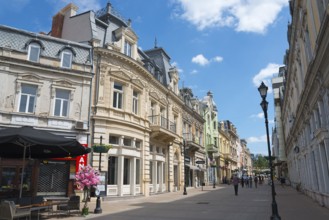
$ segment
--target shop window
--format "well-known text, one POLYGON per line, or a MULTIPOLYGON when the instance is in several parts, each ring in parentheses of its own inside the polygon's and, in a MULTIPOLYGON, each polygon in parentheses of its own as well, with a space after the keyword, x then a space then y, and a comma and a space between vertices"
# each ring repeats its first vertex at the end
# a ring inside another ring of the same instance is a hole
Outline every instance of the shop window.
POLYGON ((124 167, 123 180, 123 184, 126 185, 130 184, 130 159, 128 158, 124 158, 124 167))
POLYGON ((118 162, 118 158, 116 157, 111 156, 110 158, 109 156, 108 165, 108 184, 111 185, 116 185, 117 183, 117 176, 118 162))

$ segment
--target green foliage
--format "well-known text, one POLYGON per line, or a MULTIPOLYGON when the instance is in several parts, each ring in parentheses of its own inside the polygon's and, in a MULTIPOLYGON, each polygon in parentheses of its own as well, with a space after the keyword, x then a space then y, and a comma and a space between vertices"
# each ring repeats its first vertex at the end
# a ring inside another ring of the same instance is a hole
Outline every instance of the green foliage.
POLYGON ((111 150, 112 146, 113 145, 100 144, 96 144, 92 146, 93 150, 93 152, 98 153, 107 153, 110 148, 111 150))
POLYGON ((269 164, 267 159, 262 155, 261 154, 257 154, 254 159, 253 162, 253 166, 255 170, 261 170, 269 168, 269 164))

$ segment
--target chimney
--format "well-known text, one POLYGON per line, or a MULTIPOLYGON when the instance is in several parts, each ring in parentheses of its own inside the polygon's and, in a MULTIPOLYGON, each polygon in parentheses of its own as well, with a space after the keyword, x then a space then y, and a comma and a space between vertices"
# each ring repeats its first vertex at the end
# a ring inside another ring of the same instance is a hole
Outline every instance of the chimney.
POLYGON ((60 38, 62 37, 62 33, 64 22, 64 18, 66 17, 68 18, 77 14, 78 7, 72 3, 70 3, 61 10, 54 16, 53 15, 52 25, 51 36, 55 37, 60 38))

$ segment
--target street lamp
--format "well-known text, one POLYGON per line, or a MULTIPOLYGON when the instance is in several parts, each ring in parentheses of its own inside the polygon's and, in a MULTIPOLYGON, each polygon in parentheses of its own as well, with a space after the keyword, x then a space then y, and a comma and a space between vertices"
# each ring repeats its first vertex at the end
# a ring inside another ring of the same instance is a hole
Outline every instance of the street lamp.
POLYGON ((182 156, 183 154, 183 158, 184 174, 184 190, 183 195, 187 195, 186 186, 186 172, 185 161, 186 145, 184 138, 183 140, 183 152, 182 156))
MULTIPOLYGON (((101 203, 100 196, 100 191, 99 193, 97 189, 96 191, 98 192, 97 195, 96 206, 94 210, 94 213, 98 214, 102 213, 101 203)), ((101 172, 101 158, 102 152, 100 148, 100 147, 102 144, 102 136, 100 136, 100 144, 99 148, 97 145, 94 149, 94 152, 98 152, 99 154, 99 172, 101 172)))
POLYGON ((266 129, 267 138, 268 152, 269 157, 270 175, 271 180, 272 198, 272 215, 270 219, 273 220, 281 220, 281 218, 278 213, 278 209, 277 204, 275 198, 276 193, 275 192, 275 188, 273 180, 273 173, 272 158, 271 153, 269 136, 268 121, 268 117, 267 113, 268 107, 268 103, 266 100, 267 93, 268 87, 262 82, 258 89, 262 99, 262 101, 260 104, 263 110, 264 114, 266 129))

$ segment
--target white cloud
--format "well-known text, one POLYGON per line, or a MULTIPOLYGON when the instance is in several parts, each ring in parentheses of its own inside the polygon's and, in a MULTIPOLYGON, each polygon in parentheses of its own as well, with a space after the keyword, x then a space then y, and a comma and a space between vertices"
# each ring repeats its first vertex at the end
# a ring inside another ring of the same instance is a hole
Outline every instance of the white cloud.
POLYGON ((266 86, 270 87, 269 88, 268 93, 272 93, 271 80, 276 73, 277 75, 279 71, 279 67, 283 65, 281 65, 272 63, 269 63, 266 67, 260 70, 253 78, 253 82, 254 86, 259 87, 262 81, 263 82, 264 82, 266 86))
POLYGON ((219 63, 223 61, 223 57, 219 56, 215 56, 214 58, 210 59, 206 58, 203 54, 200 54, 196 55, 196 56, 192 58, 192 62, 198 64, 202 66, 206 66, 207 65, 211 63, 209 62, 217 62, 219 63))
POLYGON ((237 31, 261 33, 265 33, 268 26, 274 23, 279 13, 283 7, 288 6, 288 0, 224 0, 197 0, 193 1, 189 0, 173 0, 179 8, 174 11, 175 15, 191 23, 196 26, 198 30, 203 30, 207 28, 220 27, 228 26, 233 28, 237 31))
POLYGON ((102 4, 101 1, 102 0, 64 0, 54 1, 48 0, 48 2, 52 3, 55 5, 54 7, 56 11, 56 13, 64 7, 70 3, 72 3, 78 6, 78 13, 82 13, 87 11, 92 10, 96 11, 106 6, 106 4, 102 4))
POLYGON ((223 61, 223 57, 219 56, 217 56, 212 59, 214 62, 219 62, 219 63, 223 61))
POLYGON ((199 74, 198 73, 198 71, 194 69, 195 70, 192 70, 190 74, 193 75, 199 74))
POLYGON ((209 64, 209 60, 206 58, 201 54, 198 55, 192 58, 192 62, 198 64, 202 66, 204 66, 208 64, 209 64))
POLYGON ((262 112, 260 113, 251 115, 250 117, 253 118, 264 118, 264 113, 262 112))
POLYGON ((179 73, 183 73, 184 72, 183 69, 180 68, 177 62, 173 62, 172 64, 171 62, 171 66, 176 67, 176 68, 179 73))
POLYGON ((267 142, 267 136, 265 135, 257 137, 251 137, 247 138, 247 142, 250 143, 256 143, 263 142, 267 142))

